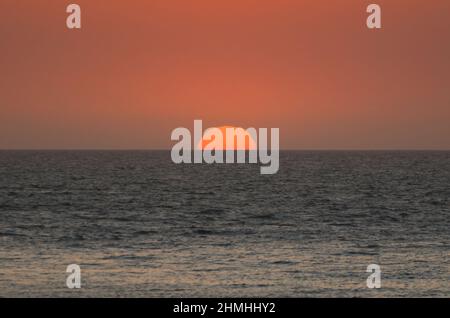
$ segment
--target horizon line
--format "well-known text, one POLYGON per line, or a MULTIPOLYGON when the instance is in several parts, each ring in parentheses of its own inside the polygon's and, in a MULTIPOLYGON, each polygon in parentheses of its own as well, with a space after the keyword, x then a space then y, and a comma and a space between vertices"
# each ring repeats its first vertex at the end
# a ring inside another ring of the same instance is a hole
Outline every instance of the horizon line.
MULTIPOLYGON (((0 151, 171 151, 171 148, 0 148, 0 151)), ((282 148, 284 149, 279 149, 279 151, 450 151, 450 148, 282 148)), ((238 150, 222 150, 225 151, 240 151, 238 150)), ((191 151, 195 151, 195 149, 191 149, 191 151)), ((258 151, 257 149, 252 151, 258 151)))

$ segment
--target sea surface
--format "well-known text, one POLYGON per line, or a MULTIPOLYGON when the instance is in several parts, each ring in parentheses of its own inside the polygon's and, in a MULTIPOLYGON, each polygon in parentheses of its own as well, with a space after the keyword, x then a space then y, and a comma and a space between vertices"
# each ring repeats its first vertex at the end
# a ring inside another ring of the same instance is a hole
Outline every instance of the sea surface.
POLYGON ((281 151, 279 174, 262 176, 257 164, 177 165, 171 162, 170 151, 0 151, 0 297, 253 297, 450 297, 450 152, 314 151, 281 151), (68 264, 78 264, 81 268, 81 289, 67 289, 66 284, 68 264), (368 289, 366 284, 368 264, 378 264, 381 268, 381 289, 368 289))

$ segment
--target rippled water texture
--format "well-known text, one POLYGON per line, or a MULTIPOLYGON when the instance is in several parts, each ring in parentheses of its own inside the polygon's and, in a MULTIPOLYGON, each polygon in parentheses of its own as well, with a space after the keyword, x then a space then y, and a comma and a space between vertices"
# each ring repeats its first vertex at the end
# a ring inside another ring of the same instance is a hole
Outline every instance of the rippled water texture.
POLYGON ((147 151, 71 151, 63 152, 1 151, 0 159, 0 297, 99 296, 164 297, 230 296, 319 297, 450 296, 450 152, 281 152, 279 174, 261 176, 258 165, 174 165, 169 152, 147 151), (82 271, 82 289, 70 291, 66 286, 66 266, 73 263, 80 264, 82 271), (366 287, 366 267, 374 262, 382 268, 382 289, 371 290, 366 287))

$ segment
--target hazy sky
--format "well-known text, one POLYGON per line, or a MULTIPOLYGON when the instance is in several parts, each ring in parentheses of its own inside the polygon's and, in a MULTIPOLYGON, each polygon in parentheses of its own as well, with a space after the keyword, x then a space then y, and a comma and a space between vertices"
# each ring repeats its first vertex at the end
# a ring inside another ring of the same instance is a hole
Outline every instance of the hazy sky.
POLYGON ((139 0, 127 1, 105 0, 0 0, 0 148, 171 148, 170 133, 176 127, 193 127, 193 119, 202 119, 205 126, 279 127, 281 148, 318 149, 370 149, 391 148, 450 149, 450 0, 337 0, 139 0), (366 26, 366 6, 376 2, 382 6, 382 30, 369 30, 366 26), (66 5, 77 2, 82 8, 82 30, 66 29, 66 5))

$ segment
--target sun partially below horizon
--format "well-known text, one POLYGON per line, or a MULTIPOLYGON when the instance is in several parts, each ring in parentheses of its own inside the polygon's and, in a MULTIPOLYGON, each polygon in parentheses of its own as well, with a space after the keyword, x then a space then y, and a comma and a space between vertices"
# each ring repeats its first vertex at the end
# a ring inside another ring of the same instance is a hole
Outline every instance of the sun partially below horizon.
POLYGON ((202 139, 199 143, 197 147, 199 150, 203 150, 211 143, 215 140, 214 131, 216 129, 220 130, 223 137, 222 147, 215 145, 215 150, 235 151, 252 150, 257 150, 257 143, 248 131, 240 127, 230 126, 222 126, 218 127, 208 128, 204 133, 202 139), (234 139, 233 143, 227 141, 227 129, 232 130, 233 135, 234 139), (238 139, 244 139, 245 141, 244 145, 238 143, 238 139))

